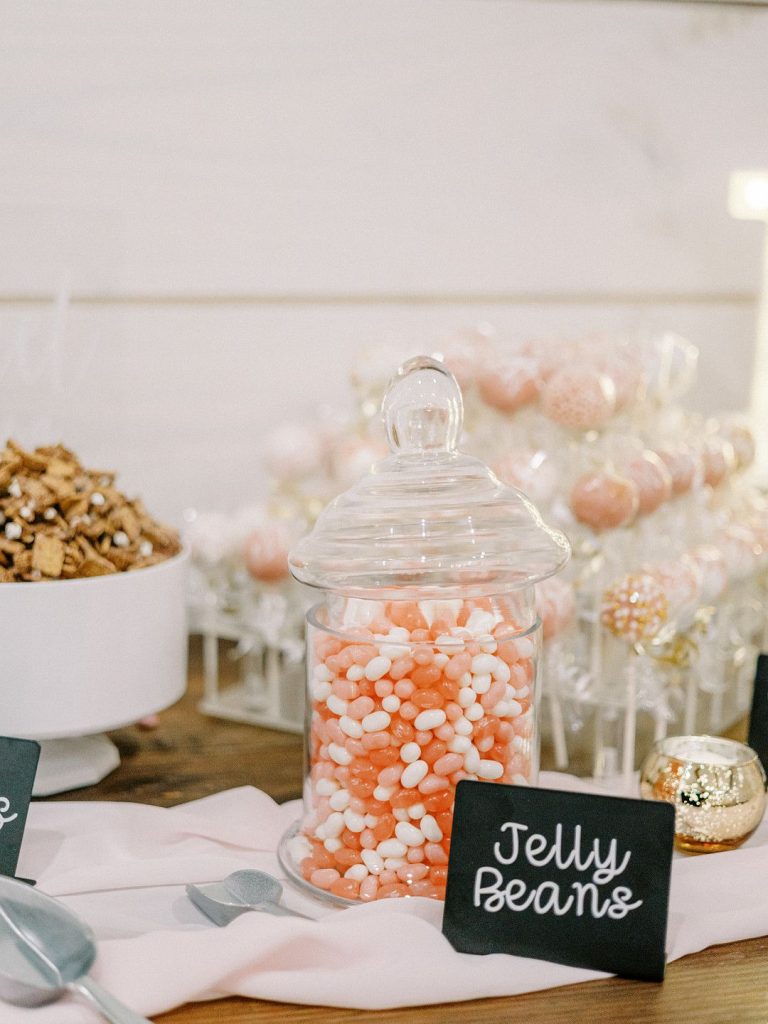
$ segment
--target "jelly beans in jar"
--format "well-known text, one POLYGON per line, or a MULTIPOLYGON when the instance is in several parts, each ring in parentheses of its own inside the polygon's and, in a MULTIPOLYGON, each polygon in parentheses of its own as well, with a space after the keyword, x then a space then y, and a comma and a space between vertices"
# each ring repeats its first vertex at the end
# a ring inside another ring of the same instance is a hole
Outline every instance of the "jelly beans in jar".
POLYGON ((280 844, 281 864, 295 881, 334 902, 363 901, 411 895, 444 898, 455 789, 462 778, 522 786, 537 781, 536 689, 541 628, 534 609, 534 584, 561 569, 569 554, 568 543, 560 533, 545 526, 532 504, 518 491, 501 483, 484 464, 456 450, 462 419, 462 398, 455 380, 443 364, 421 356, 402 367, 388 389, 383 408, 392 454, 321 514, 313 531, 290 552, 291 570, 299 580, 322 589, 325 598, 309 612, 307 631, 308 693, 304 814, 280 844))

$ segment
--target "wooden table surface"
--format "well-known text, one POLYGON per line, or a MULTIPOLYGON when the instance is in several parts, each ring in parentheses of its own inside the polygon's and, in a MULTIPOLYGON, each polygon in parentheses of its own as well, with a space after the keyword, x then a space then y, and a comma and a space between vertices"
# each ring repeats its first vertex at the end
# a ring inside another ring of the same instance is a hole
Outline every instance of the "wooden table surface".
MULTIPOLYGON (((507 998, 487 999, 415 1009, 366 1012, 263 1002, 236 998, 191 1004, 155 1018, 161 1024, 254 1024, 259 1021, 286 1024, 361 1022, 365 1024, 445 1024, 456 1021, 479 1024, 523 1021, 527 1024, 630 1024, 768 1024, 768 937, 715 947, 668 965, 665 983, 659 984, 610 979, 507 998)), ((50 799, 122 800, 169 806, 240 785, 254 785, 281 801, 300 796, 302 769, 302 740, 297 736, 201 716, 195 707, 201 691, 198 650, 193 645, 189 692, 177 705, 162 714, 157 729, 126 728, 110 734, 122 753, 119 768, 96 786, 50 799)))

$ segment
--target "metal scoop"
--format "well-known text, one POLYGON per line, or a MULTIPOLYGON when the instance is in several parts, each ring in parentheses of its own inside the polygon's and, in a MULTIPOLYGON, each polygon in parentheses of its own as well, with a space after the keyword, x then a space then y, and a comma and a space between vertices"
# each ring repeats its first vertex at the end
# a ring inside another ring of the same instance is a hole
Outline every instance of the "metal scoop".
POLYGON ((281 883, 267 872, 252 869, 234 871, 221 882, 186 885, 186 892, 191 901, 215 924, 224 926, 248 910, 262 911, 280 916, 293 916, 309 920, 308 916, 287 908, 279 902, 283 891, 281 883))
POLYGON ((52 1002, 68 991, 81 995, 94 1005, 111 1024, 151 1024, 146 1018, 135 1013, 104 990, 87 975, 96 957, 95 940, 90 928, 55 899, 17 880, 0 876, 0 998, 15 1005, 30 1007, 52 1002))

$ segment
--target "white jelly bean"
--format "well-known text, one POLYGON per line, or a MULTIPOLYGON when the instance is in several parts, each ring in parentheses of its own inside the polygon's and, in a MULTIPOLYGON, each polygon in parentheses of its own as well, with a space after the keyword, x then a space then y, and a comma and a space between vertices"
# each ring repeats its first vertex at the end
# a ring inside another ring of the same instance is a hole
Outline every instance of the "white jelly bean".
POLYGON ((382 643, 379 649, 381 656, 391 661, 395 659, 409 654, 410 650, 409 646, 402 644, 386 643, 382 643))
POLYGON ((481 695, 485 693, 490 689, 492 682, 492 677, 489 673, 474 675, 471 687, 474 692, 481 695))
POLYGON ((449 656, 444 653, 438 653, 433 660, 433 664, 438 668, 443 668, 445 664, 449 661, 449 656))
POLYGON ((387 802, 395 791, 396 787, 387 787, 378 785, 373 792, 373 798, 379 802, 387 802))
POLYGON ((516 700, 512 699, 507 702, 508 706, 508 710, 507 714, 511 717, 517 717, 522 713, 523 709, 521 704, 516 700))
POLYGON ((369 871, 365 864, 354 864, 344 872, 344 877, 357 881, 362 881, 369 875, 369 871))
POLYGON ((365 866, 372 875, 379 875, 384 868, 384 863, 383 858, 376 850, 370 849, 363 849, 361 852, 361 858, 365 866))
POLYGON ((407 860, 402 857, 387 857, 384 862, 385 869, 393 871, 396 871, 407 864, 407 860))
POLYGON ((471 670, 474 675, 483 674, 491 674, 496 666, 497 658, 489 654, 480 654, 473 657, 471 665, 471 670))
POLYGON ((391 812, 397 821, 408 821, 408 810, 405 808, 396 808, 391 812))
POLYGON ((418 760, 421 756, 421 748, 416 742, 408 742, 401 747, 400 752, 400 757, 406 764, 410 764, 418 760))
POLYGON ((524 660, 529 659, 533 653, 533 643, 529 637, 523 637, 516 640, 515 644, 519 659, 524 660))
POLYGON ((314 678, 319 682, 330 682, 333 678, 333 674, 325 664, 321 663, 316 665, 313 671, 314 678))
POLYGON ((343 844, 339 838, 334 837, 324 840, 323 844, 325 848, 328 852, 333 853, 337 852, 341 848, 343 844))
POLYGON ((378 816, 371 814, 365 814, 365 826, 372 829, 378 824, 379 818, 378 816))
POLYGON ((351 795, 347 790, 339 789, 330 797, 329 802, 332 809, 336 811, 343 811, 349 806, 351 799, 351 795))
POLYGON ((478 694, 470 686, 462 687, 459 692, 457 702, 462 708, 466 708, 476 702, 478 694))
POLYGON ((509 666, 500 658, 496 658, 496 664, 491 673, 494 679, 507 684, 511 676, 511 672, 509 666))
POLYGON ((496 617, 493 613, 487 612, 480 609, 476 609, 470 614, 465 627, 471 634, 489 634, 501 619, 496 617))
POLYGON ((490 750, 494 744, 494 736, 490 736, 476 742, 476 746, 477 750, 484 753, 490 750))
POLYGON ((331 694, 326 701, 328 708, 336 715, 341 716, 346 715, 348 708, 348 702, 340 698, 334 694, 331 694))
POLYGON ((471 774, 476 774, 481 761, 480 753, 473 747, 464 757, 464 770, 471 774))
POLYGON ((462 717, 453 723, 455 733, 461 736, 470 736, 474 730, 472 724, 466 717, 462 717))
POLYGON ((514 735, 512 742, 512 747, 514 751, 519 752, 523 751, 526 746, 526 741, 520 735, 514 735))
POLYGON ((459 735, 455 735, 452 740, 448 742, 448 749, 450 752, 464 754, 469 751, 472 745, 468 736, 459 735))
POLYGON ((382 700, 382 708, 390 714, 396 713, 399 709, 401 705, 401 699, 394 693, 389 695, 382 700))
POLYGON ((365 716, 362 721, 362 727, 367 732, 378 732, 386 729, 389 725, 391 721, 391 717, 386 711, 380 710, 371 713, 365 716))
POLYGON ((400 822, 396 825, 395 832, 397 838, 407 846, 412 847, 423 845, 425 841, 425 837, 421 830, 409 822, 400 822))
POLYGON ((421 819, 420 826, 421 831, 427 840, 431 842, 440 842, 443 837, 443 833, 436 820, 432 815, 427 814, 421 819))
POLYGON ((328 817, 323 824, 323 829, 324 833, 327 838, 338 838, 344 830, 345 826, 343 815, 339 812, 333 812, 328 817))
POLYGON ((335 780, 323 778, 317 780, 315 787, 316 793, 320 796, 330 796, 336 792, 339 788, 339 784, 335 780))
POLYGON ((477 721, 484 716, 484 709, 481 704, 475 703, 465 710, 464 714, 464 718, 470 722, 474 722, 477 721))
POLYGON ((524 699, 529 696, 530 692, 530 687, 527 685, 523 687, 516 690, 512 696, 514 696, 520 699, 524 699))
POLYGON ((312 695, 315 701, 320 702, 325 702, 332 692, 330 683, 326 681, 318 681, 312 685, 312 695))
POLYGON ((491 636, 479 638, 479 640, 482 653, 493 654, 497 651, 497 641, 491 636))
POLYGON ((365 677, 370 681, 375 681, 384 676, 389 670, 391 666, 391 662, 389 658, 379 655, 371 659, 365 668, 365 677))
POLYGON ((346 671, 346 677, 348 680, 356 682, 361 680, 364 675, 364 669, 361 665, 354 664, 346 671))
POLYGON ((376 850, 381 858, 396 857, 404 857, 407 852, 407 847, 401 840, 394 838, 390 838, 379 843, 376 850))
POLYGON ((445 711, 439 709, 431 709, 423 711, 415 718, 414 725, 415 729, 419 731, 427 731, 435 729, 445 723, 447 717, 445 711))
POLYGON ((362 736, 364 731, 362 724, 358 721, 344 714, 339 720, 339 727, 341 731, 351 738, 358 739, 362 736))
POLYGON ((365 827, 365 821, 364 816, 354 811, 350 807, 343 811, 344 823, 351 833, 361 833, 365 827))
POLYGON ((328 746, 328 755, 333 761, 341 766, 346 766, 350 764, 353 759, 352 755, 345 748, 334 743, 330 743, 328 746))
POLYGON ((418 803, 407 807, 408 817, 413 820, 420 820, 426 812, 425 805, 418 803))
POLYGON ((481 778, 487 780, 494 780, 500 778, 503 774, 504 769, 502 764, 493 760, 481 760, 477 769, 476 774, 481 778))
POLYGON ((508 702, 501 700, 494 707, 490 709, 489 714, 498 717, 507 717, 510 713, 510 707, 508 702))
POLYGON ((394 641, 403 642, 410 640, 410 633, 408 629, 404 627, 399 627, 395 626, 390 629, 386 637, 394 641))
POLYGON ((429 770, 428 764, 422 760, 417 760, 407 765, 403 772, 400 781, 401 786, 406 789, 414 788, 420 782, 425 778, 429 770))

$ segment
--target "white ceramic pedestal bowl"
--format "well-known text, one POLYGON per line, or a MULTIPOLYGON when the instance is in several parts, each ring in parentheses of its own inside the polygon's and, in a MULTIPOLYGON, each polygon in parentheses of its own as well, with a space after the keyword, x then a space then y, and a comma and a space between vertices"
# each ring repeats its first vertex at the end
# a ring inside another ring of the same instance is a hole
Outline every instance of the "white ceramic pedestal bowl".
POLYGON ((107 738, 96 734, 132 723, 175 702, 185 692, 187 663, 186 576, 187 553, 183 552, 152 567, 106 576, 82 579, 0 584, 0 734, 43 741, 35 792, 37 796, 98 782, 120 762, 117 750, 107 738))

